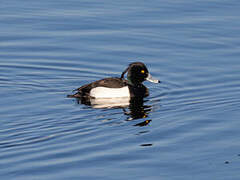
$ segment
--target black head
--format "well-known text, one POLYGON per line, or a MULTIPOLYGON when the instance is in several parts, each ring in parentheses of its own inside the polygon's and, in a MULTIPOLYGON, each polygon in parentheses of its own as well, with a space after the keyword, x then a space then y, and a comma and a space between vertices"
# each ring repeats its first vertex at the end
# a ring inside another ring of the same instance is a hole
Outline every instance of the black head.
POLYGON ((125 73, 128 72, 127 76, 128 80, 131 84, 136 85, 141 84, 143 81, 148 80, 155 83, 159 83, 159 80, 156 80, 152 78, 147 68, 144 63, 139 62, 135 62, 128 65, 130 66, 122 73, 121 78, 123 78, 125 73))

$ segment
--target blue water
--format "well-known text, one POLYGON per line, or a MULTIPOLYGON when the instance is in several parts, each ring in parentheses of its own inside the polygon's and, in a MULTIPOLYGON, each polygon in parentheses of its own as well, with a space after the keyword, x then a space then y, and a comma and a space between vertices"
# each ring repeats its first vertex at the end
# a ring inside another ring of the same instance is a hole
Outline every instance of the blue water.
POLYGON ((126 179, 201 180, 205 179, 228 180, 240 180, 240 120, 240 59, 240 2, 235 0, 171 1, 76 1, 48 0, 36 1, 13 1, 1 1, 0 12, 0 140, 0 179, 30 180, 35 179, 53 180, 70 179, 126 179), (161 80, 161 84, 144 83, 150 89, 150 94, 139 107, 131 106, 123 108, 95 108, 65 97, 74 89, 92 81, 111 76, 119 76, 130 62, 143 61, 153 76, 161 80))

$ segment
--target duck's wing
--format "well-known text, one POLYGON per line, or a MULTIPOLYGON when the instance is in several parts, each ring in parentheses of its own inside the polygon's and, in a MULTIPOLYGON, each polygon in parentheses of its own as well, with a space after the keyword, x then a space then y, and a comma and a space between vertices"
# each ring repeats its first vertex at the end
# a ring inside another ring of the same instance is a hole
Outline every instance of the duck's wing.
POLYGON ((107 78, 100 80, 92 83, 93 87, 91 88, 97 87, 101 87, 116 88, 121 88, 127 85, 127 81, 121 78, 107 78))
POLYGON ((91 91, 92 83, 89 84, 87 84, 82 86, 78 88, 73 90, 73 91, 77 91, 76 93, 71 95, 67 95, 67 97, 72 98, 77 98, 88 97, 89 95, 90 89, 91 91))
POLYGON ((75 97, 79 98, 84 97, 88 97, 90 93, 91 89, 95 88, 96 87, 100 87, 117 88, 121 88, 127 85, 127 80, 120 78, 107 78, 103 79, 93 82, 89 84, 84 85, 74 91, 77 91, 77 93, 72 95, 68 95, 68 97, 75 97))

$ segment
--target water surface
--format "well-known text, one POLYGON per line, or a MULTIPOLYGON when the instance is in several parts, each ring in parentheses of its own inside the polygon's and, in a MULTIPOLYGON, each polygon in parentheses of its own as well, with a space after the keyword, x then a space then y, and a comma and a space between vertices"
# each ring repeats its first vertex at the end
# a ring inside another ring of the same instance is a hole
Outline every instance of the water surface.
POLYGON ((124 1, 114 2, 106 0, 102 1, 44 1, 5 1, 0 4, 0 93, 1 97, 0 106, 0 179, 160 179, 198 179, 239 180, 240 150, 239 140, 240 78, 240 40, 239 36, 240 26, 239 2, 234 0, 222 1, 189 1, 185 0, 175 1, 124 1), (136 106, 132 105, 122 108, 95 108, 79 103, 74 99, 65 98, 71 91, 84 84, 110 76, 119 76, 130 62, 141 61, 147 65, 152 75, 161 80, 161 84, 144 83, 150 89, 150 96, 136 106))

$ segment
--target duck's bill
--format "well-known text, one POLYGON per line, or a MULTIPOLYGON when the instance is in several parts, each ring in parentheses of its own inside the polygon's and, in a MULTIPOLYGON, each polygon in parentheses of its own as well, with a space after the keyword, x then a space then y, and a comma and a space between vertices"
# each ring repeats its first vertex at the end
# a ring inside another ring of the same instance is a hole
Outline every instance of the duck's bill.
POLYGON ((148 76, 146 79, 146 80, 151 82, 154 83, 160 83, 160 81, 156 79, 154 79, 149 73, 148 76))

